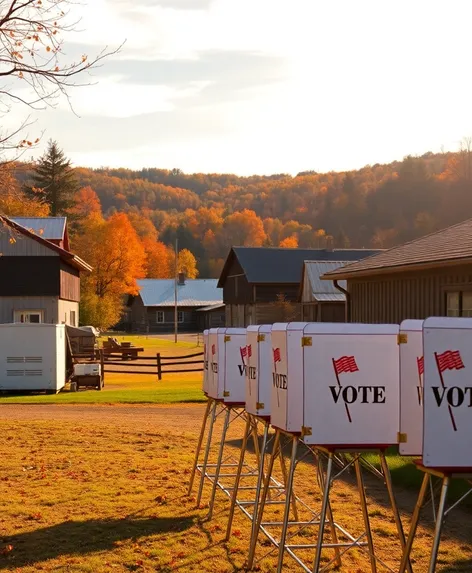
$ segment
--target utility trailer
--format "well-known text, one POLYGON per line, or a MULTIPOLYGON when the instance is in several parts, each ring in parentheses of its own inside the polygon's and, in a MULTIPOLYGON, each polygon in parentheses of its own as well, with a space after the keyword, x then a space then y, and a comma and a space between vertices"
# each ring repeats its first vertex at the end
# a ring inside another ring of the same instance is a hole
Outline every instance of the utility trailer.
POLYGON ((66 332, 65 325, 22 323, 13 323, 11 324, 0 324, 0 392, 45 392, 51 394, 57 393, 64 387, 68 377, 66 332))

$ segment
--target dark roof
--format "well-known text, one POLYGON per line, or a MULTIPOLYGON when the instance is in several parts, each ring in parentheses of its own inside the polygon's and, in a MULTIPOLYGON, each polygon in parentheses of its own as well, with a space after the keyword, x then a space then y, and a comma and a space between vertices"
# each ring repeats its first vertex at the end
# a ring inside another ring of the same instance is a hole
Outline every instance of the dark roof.
POLYGON ((219 288, 223 286, 234 258, 236 258, 243 270, 249 283, 254 284, 272 283, 279 284, 299 284, 301 279, 304 261, 308 260, 315 261, 356 261, 381 251, 377 250, 353 249, 336 249, 332 250, 322 249, 303 249, 252 247, 232 247, 227 258, 218 283, 219 288))
POLYGON ((45 239, 19 224, 4 216, 0 215, 0 225, 4 224, 14 230, 38 242, 58 254, 62 260, 80 271, 85 271, 90 272, 93 268, 79 257, 70 252, 63 249, 52 242, 45 239))
POLYGON ((390 249, 379 254, 324 274, 322 278, 328 280, 349 278, 359 276, 373 275, 384 272, 396 272, 426 268, 430 268, 463 262, 469 259, 472 263, 472 219, 463 222, 390 249))

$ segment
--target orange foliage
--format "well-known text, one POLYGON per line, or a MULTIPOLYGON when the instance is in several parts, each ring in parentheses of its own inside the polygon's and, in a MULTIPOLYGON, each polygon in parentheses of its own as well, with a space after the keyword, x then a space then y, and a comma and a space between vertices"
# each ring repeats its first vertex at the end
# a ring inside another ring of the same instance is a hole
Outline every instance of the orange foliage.
POLYGON ((147 256, 146 263, 146 277, 159 279, 172 277, 171 268, 169 262, 169 256, 168 247, 162 242, 153 240, 146 236, 142 241, 147 256))
POLYGON ((227 246, 262 246, 266 238, 263 223, 260 217, 258 217, 254 211, 247 209, 229 215, 224 221, 222 230, 227 246))
POLYGON ((89 185, 81 188, 74 196, 74 204, 68 211, 68 213, 79 218, 85 218, 95 213, 101 213, 101 204, 97 194, 89 185))
POLYGON ((283 248, 297 248, 298 246, 298 240, 296 236, 290 236, 281 241, 279 246, 283 248))

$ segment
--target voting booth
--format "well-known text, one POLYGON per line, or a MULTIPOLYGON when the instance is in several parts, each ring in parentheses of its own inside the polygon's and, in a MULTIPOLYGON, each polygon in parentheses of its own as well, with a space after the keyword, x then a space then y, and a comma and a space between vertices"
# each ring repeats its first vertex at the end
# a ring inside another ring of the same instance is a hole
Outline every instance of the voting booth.
POLYGON ((258 416, 270 416, 271 391, 272 387, 272 362, 273 358, 272 354, 271 335, 272 325, 255 325, 247 327, 246 348, 245 352, 246 368, 246 411, 250 414, 258 416))
POLYGON ((208 396, 208 383, 209 379, 208 374, 209 370, 208 347, 208 341, 209 331, 204 329, 203 336, 203 359, 204 363, 203 374, 203 392, 208 396))
POLYGON ((304 322, 293 322, 291 323, 275 323, 272 328, 271 338, 272 342, 272 380, 271 403, 271 423, 275 427, 288 432, 300 433, 303 425, 303 352, 302 341, 304 329, 308 323, 304 322))
POLYGON ((358 448, 385 446, 396 444, 399 428, 399 373, 398 340, 399 327, 395 325, 376 325, 333 323, 311 323, 304 328, 303 337, 303 409, 304 441, 308 444, 332 446, 348 446, 358 448))
POLYGON ((423 463, 425 467, 448 468, 472 468, 472 318, 429 318, 424 321, 423 329, 424 345, 424 418, 423 463))
POLYGON ((404 456, 421 456, 423 443, 423 395, 424 389, 423 385, 424 373, 423 346, 423 320, 406 320, 401 323, 399 337, 400 381, 400 416, 399 453, 404 456))

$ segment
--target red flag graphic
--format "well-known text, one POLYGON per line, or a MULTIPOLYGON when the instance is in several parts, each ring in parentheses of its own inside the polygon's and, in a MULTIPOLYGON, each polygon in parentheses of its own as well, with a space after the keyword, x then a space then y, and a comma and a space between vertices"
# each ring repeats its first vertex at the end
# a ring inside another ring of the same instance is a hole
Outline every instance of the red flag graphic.
POLYGON ((353 372, 360 371, 356 363, 354 356, 344 356, 336 360, 333 360, 334 367, 336 371, 336 374, 353 372))
POLYGON ((216 352, 216 347, 214 343, 211 348, 212 355, 214 355, 216 352))
POLYGON ((246 346, 244 347, 240 347, 241 358, 242 356, 243 358, 247 356, 247 348, 246 346))
POLYGON ((424 374, 424 358, 423 356, 421 357, 417 357, 417 362, 418 372, 420 376, 424 374))
POLYGON ((273 350, 273 356, 274 362, 276 365, 276 363, 281 361, 281 357, 280 348, 276 348, 274 349, 273 350))
POLYGON ((460 352, 458 350, 454 351, 448 350, 440 354, 436 354, 436 358, 438 367, 440 374, 446 370, 459 370, 465 367, 461 358, 460 352))
POLYGON ((248 345, 247 348, 247 354, 249 358, 252 356, 252 345, 248 345))

